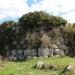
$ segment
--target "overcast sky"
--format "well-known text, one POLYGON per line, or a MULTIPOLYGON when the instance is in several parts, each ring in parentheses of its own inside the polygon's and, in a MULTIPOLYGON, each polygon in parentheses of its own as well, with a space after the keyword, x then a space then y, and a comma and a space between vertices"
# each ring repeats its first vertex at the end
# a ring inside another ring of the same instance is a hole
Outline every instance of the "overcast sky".
POLYGON ((22 15, 27 13, 30 12, 43 10, 43 11, 47 12, 52 15, 61 16, 68 20, 70 22, 75 22, 75 0, 0 0, 0 22, 1 22, 7 19, 17 19, 22 16, 22 15))

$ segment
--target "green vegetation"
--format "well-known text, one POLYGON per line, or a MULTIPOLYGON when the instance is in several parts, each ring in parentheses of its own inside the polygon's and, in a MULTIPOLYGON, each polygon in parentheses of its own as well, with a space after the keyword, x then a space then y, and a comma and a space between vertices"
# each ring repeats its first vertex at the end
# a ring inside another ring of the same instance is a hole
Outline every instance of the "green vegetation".
POLYGON ((10 28, 11 26, 15 24, 15 22, 11 20, 12 21, 7 21, 3 22, 0 26, 0 31, 3 30, 10 28))
POLYGON ((75 56, 75 25, 73 24, 68 23, 68 24, 65 25, 62 29, 62 34, 65 41, 66 43, 67 41, 66 45, 67 45, 69 49, 69 53, 67 53, 71 56, 75 56))
POLYGON ((33 75, 75 75, 75 66, 74 68, 75 64, 75 58, 66 57, 62 58, 58 57, 53 57, 49 58, 40 58, 32 59, 27 61, 19 62, 6 62, 3 64, 4 63, 0 63, 0 75, 28 75, 29 72, 33 73, 33 75), (36 64, 38 60, 40 60, 44 62, 45 63, 52 64, 56 64, 58 66, 58 70, 54 71, 48 70, 40 70, 32 68, 32 66, 36 64), (73 71, 62 74, 61 73, 61 72, 65 66, 66 66, 70 63, 73 63, 74 64, 73 68, 74 66, 73 71), (1 66, 2 65, 4 66, 1 66))
POLYGON ((22 29, 25 29, 25 31, 28 30, 32 30, 36 28, 40 28, 42 26, 41 30, 42 29, 48 31, 52 29, 54 27, 66 26, 64 25, 68 22, 66 20, 61 17, 50 15, 44 12, 40 11, 41 12, 32 12, 34 13, 31 12, 22 16, 19 20, 19 22, 22 28, 23 27, 22 29))

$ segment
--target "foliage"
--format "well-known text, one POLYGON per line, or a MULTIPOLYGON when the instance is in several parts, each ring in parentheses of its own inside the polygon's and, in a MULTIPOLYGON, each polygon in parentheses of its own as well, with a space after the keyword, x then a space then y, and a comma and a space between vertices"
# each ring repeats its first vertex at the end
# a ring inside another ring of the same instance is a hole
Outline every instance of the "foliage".
POLYGON ((11 20, 12 21, 7 21, 3 22, 0 26, 0 31, 3 30, 4 30, 10 27, 15 24, 15 22, 11 20))
POLYGON ((68 33, 70 33, 73 32, 71 33, 75 32, 75 25, 73 24, 67 23, 64 28, 68 33))
POLYGON ((54 27, 59 27, 63 25, 63 26, 68 22, 66 20, 60 17, 50 15, 44 12, 40 11, 41 12, 31 12, 22 16, 19 20, 19 22, 23 29, 24 27, 25 30, 30 29, 28 30, 33 30, 35 28, 39 29, 38 28, 40 29, 40 26, 42 31, 42 29, 47 30, 51 30, 53 26, 54 27))
POLYGON ((62 28, 62 34, 65 41, 69 49, 69 55, 74 56, 75 56, 75 26, 71 24, 67 24, 66 26, 62 28))

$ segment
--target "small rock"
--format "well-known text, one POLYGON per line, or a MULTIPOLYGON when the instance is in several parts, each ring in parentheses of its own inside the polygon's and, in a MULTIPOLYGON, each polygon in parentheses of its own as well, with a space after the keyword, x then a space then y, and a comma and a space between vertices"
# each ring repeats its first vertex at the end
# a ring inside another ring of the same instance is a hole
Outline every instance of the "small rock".
POLYGON ((33 68, 42 69, 43 66, 43 62, 42 61, 38 61, 37 64, 34 65, 33 68))
POLYGON ((36 68, 41 69, 43 65, 43 62, 42 61, 38 61, 36 67, 36 68))
POLYGON ((69 71, 71 71, 73 68, 73 64, 71 63, 67 66, 66 70, 69 71))

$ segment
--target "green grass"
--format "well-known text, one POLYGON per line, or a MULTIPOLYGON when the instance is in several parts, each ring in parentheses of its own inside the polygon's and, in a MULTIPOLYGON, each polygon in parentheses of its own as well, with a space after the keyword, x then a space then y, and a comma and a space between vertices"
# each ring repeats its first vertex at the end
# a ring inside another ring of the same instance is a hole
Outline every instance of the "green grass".
POLYGON ((70 63, 71 63, 75 64, 75 58, 66 57, 62 58, 58 57, 51 57, 49 58, 40 58, 32 59, 27 61, 19 62, 4 62, 4 64, 2 63, 0 63, 0 75, 29 75, 26 73, 31 72, 34 74, 32 75, 75 75, 75 67, 72 72, 67 73, 63 74, 60 74, 60 73, 64 67, 70 63), (58 65, 58 69, 60 69, 56 71, 46 70, 40 70, 32 68, 32 66, 36 64, 38 60, 40 60, 44 62, 45 63, 58 65))

